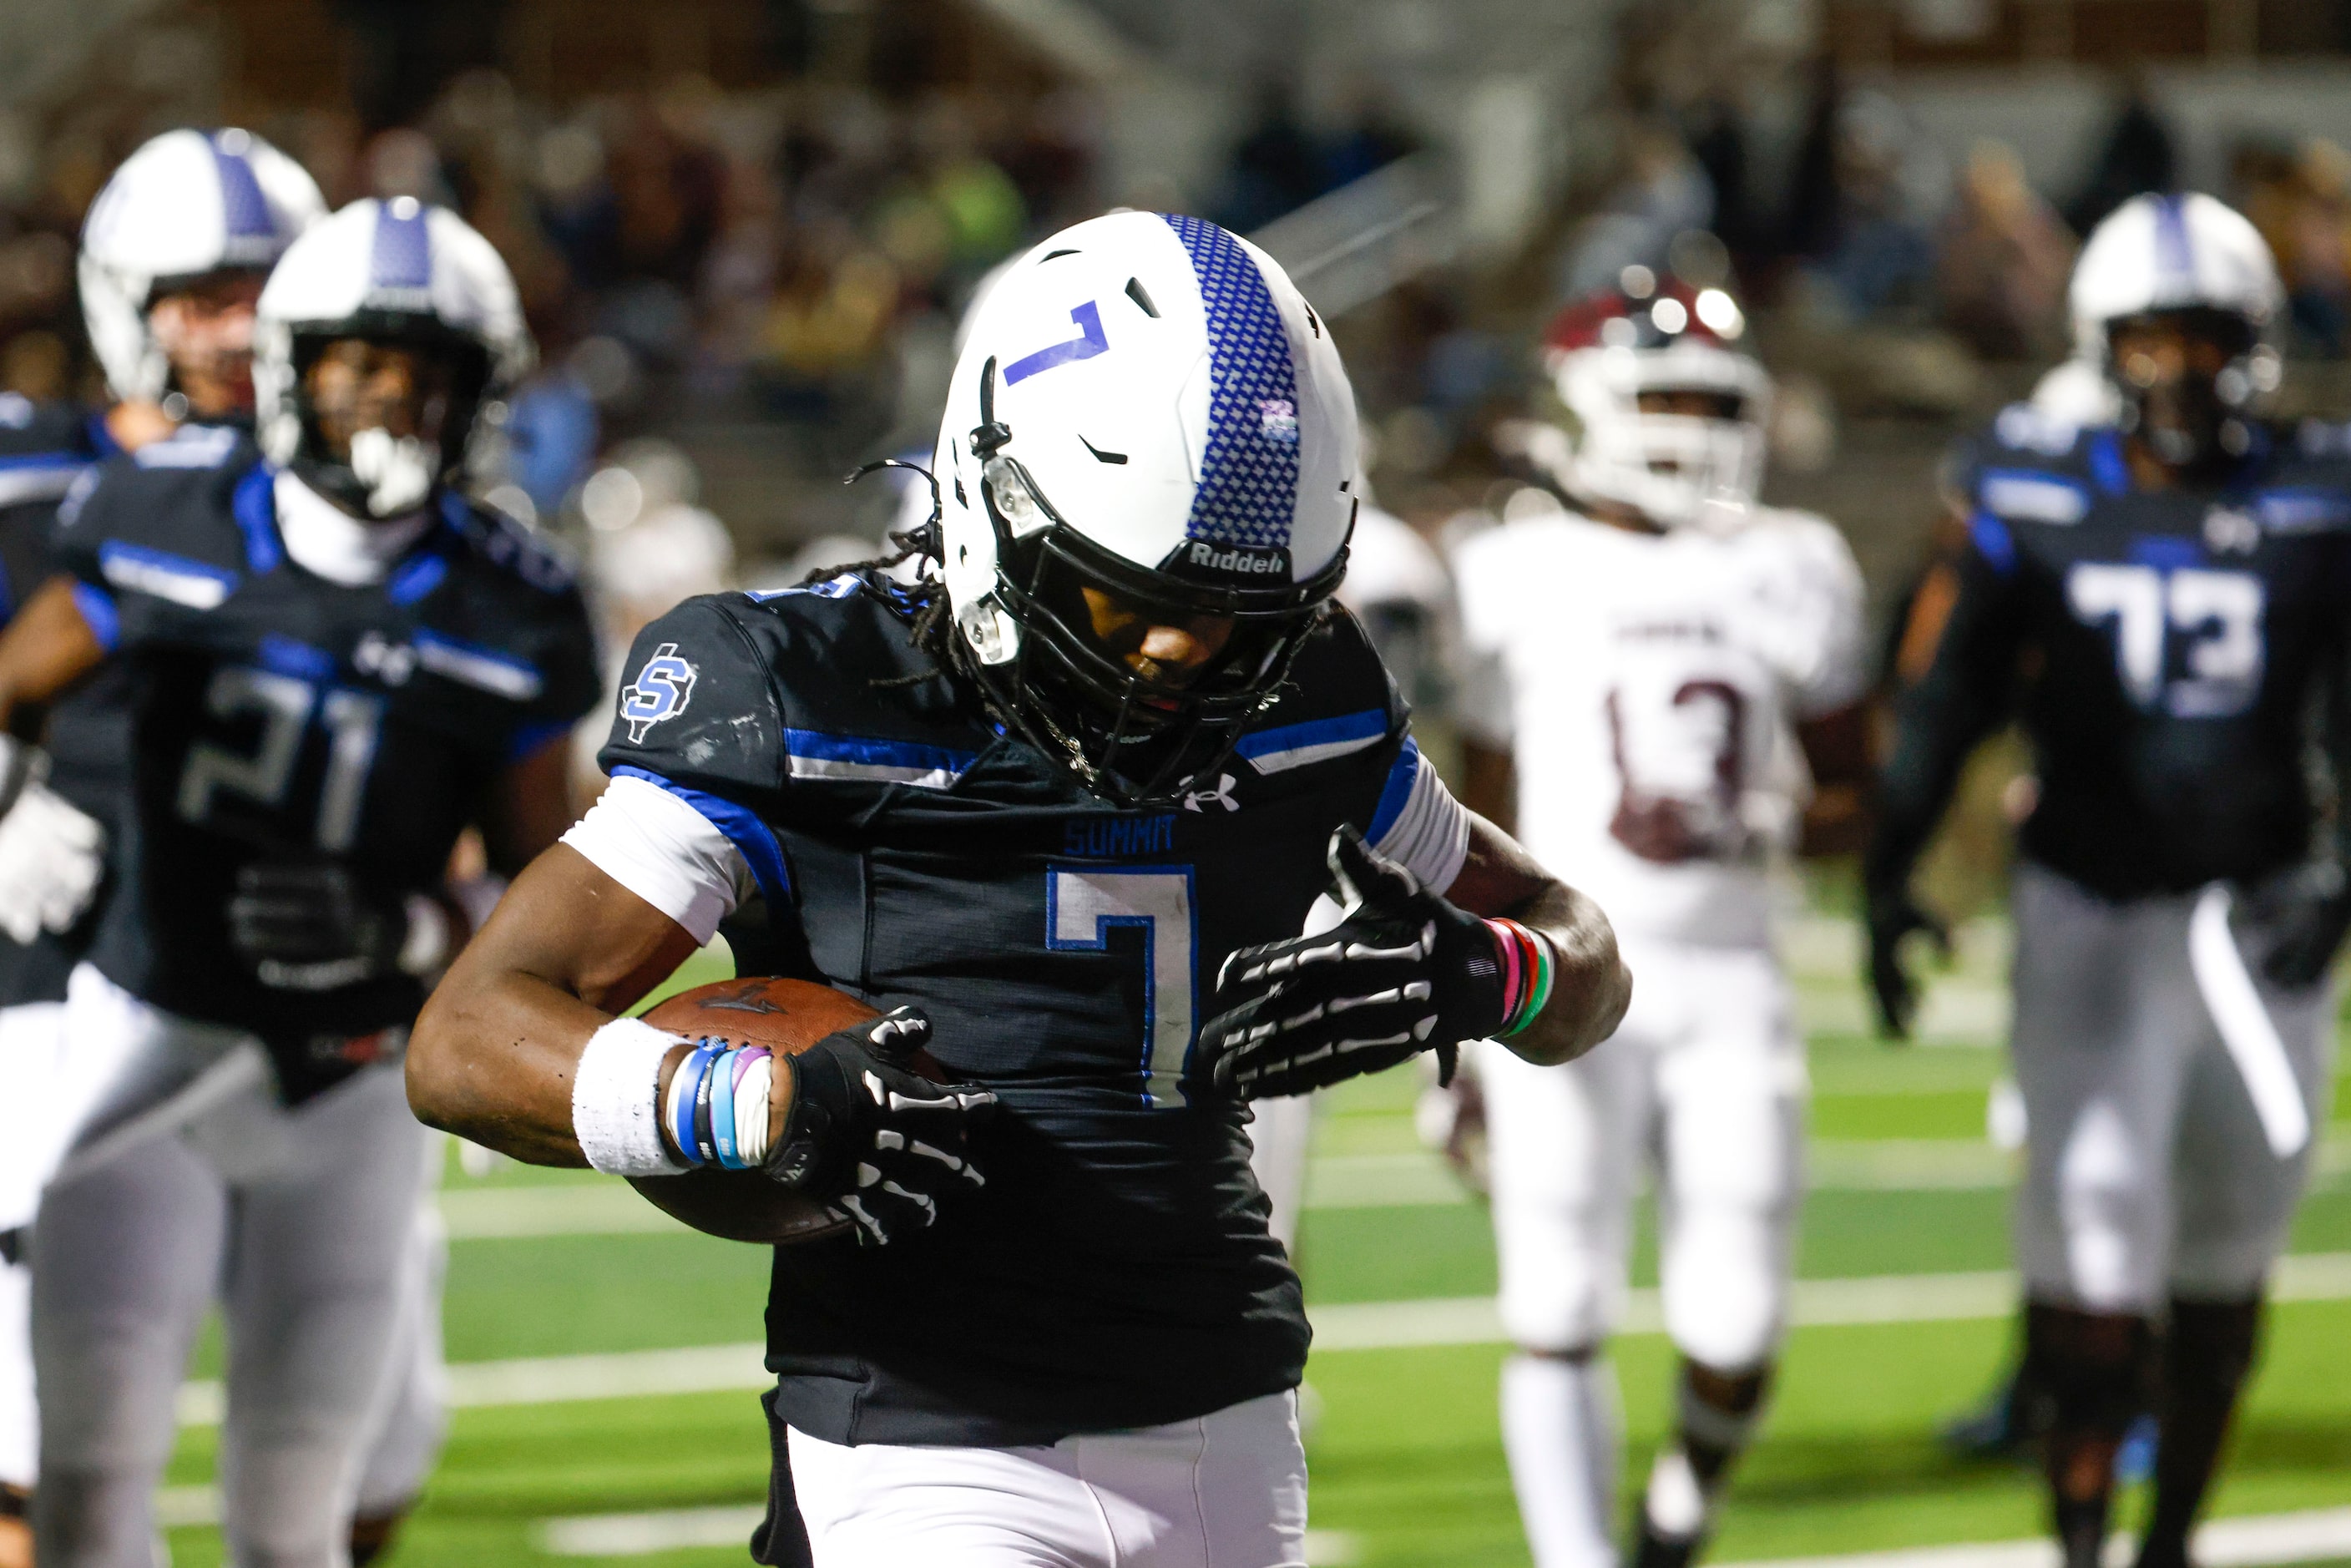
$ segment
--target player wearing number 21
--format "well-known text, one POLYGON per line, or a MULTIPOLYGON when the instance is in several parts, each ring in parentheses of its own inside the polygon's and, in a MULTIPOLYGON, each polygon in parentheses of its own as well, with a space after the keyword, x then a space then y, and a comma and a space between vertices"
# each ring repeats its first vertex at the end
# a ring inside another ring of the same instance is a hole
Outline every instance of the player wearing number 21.
POLYGON ((1631 988, 1601 913, 1458 805, 1417 754, 1395 694, 1358 625, 1330 601, 1343 571, 1358 458, 1353 397, 1326 327, 1272 261, 1220 228, 1189 218, 1126 212, 1059 233, 1015 265, 985 299, 955 372, 935 461, 944 517, 915 536, 932 571, 910 589, 867 569, 779 593, 694 599, 641 634, 603 760, 615 781, 579 828, 528 871, 427 1008, 410 1061, 411 1099, 424 1117, 532 1161, 648 1176, 697 1162, 755 1164, 854 1221, 840 1238, 776 1249, 768 1324, 777 1486, 754 1552, 767 1563, 1203 1564, 1245 1568, 1301 1563, 1306 1494, 1294 1400, 1309 1338, 1298 1286, 1248 1166, 1247 1101, 1300 1092, 1497 1031, 1536 1061, 1576 1057, 1612 1030, 1631 988), (705 1145, 696 1094, 662 1099, 690 1043, 613 1017, 725 923, 741 967, 820 979, 898 1011, 787 1060, 752 1062, 769 1116, 705 1145), (939 1085, 905 1071, 918 1043, 957 1082, 939 1085))
POLYGON ((2268 249, 2250 222, 2208 196, 2135 198, 2092 234, 2070 287, 2079 339, 2096 349, 2122 413, 2116 425, 2076 428, 2021 404, 2003 413, 1958 465, 1956 546, 1925 577, 1898 650, 1897 739, 1884 778, 1882 826, 1866 862, 1873 979, 1888 1029, 1907 1029, 1914 998, 1898 948, 1907 935, 1936 927, 1909 897, 1909 874, 1975 742, 2014 717, 2032 742, 2039 784, 2014 875, 2013 1065, 2027 1113, 2027 1166, 2014 1237, 2027 1296, 2026 1375, 2053 1406, 2047 1457, 2055 1525, 2071 1568, 2100 1561, 2116 1446, 2155 1382, 2158 1439, 2154 1504, 2138 1548, 2140 1568, 2179 1568, 2253 1349, 2265 1274, 2283 1245, 2324 1113, 2332 1014, 2324 980, 2351 915, 2346 632, 2351 626, 2351 442, 2339 426, 2278 429, 2257 417, 2279 369, 2268 333, 2283 296, 2268 249), (2317 841, 2308 763, 2323 748, 2334 773, 2333 831, 2317 841))
POLYGON ((172 1402, 201 1315, 216 1290, 225 1298, 229 1355, 224 1521, 235 1561, 319 1564, 345 1561, 357 1469, 409 1330, 414 1207, 430 1145, 404 1107, 397 1058, 427 984, 464 932, 442 883, 453 843, 469 822, 480 825, 494 862, 518 868, 567 824, 562 739, 597 690, 592 637, 578 591, 515 528, 448 489, 484 403, 529 362, 530 348, 508 273, 486 239, 448 212, 406 201, 356 203, 310 226, 285 250, 256 306, 257 441, 225 424, 151 444, 86 476, 59 505, 57 549, 62 568, 0 638, 0 721, 54 696, 110 658, 128 695, 130 804, 110 827, 109 894, 68 986, 62 1061, 43 1111, 75 1149, 36 1230, 34 1318, 44 1463, 34 1510, 40 1561, 63 1568, 149 1560, 152 1495, 173 1441, 172 1402))

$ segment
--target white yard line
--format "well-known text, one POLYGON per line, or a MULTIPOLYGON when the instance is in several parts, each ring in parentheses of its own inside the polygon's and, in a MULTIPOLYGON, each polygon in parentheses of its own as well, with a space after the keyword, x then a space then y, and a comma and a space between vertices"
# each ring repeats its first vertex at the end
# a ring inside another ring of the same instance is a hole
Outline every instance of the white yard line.
MULTIPOLYGON (((682 1233, 684 1229, 619 1181, 444 1190, 438 1198, 451 1239, 463 1241, 570 1236, 682 1233)), ((1974 1139, 1816 1140, 1808 1149, 1809 1186, 1814 1191, 2001 1190, 2012 1184, 2015 1158, 1974 1139)), ((1467 1206, 1476 1201, 1438 1156, 1424 1151, 1318 1157, 1310 1166, 1305 1205, 1310 1209, 1467 1206)), ((2318 1174, 2327 1176, 2351 1170, 2351 1141, 2337 1137, 2321 1146, 2318 1174)))
MULTIPOLYGON (((724 1345, 458 1364, 448 1367, 448 1400, 457 1409, 702 1393, 755 1391, 770 1385, 760 1343, 724 1345)), ((1798 1327, 1844 1326, 2001 1318, 2016 1309, 2017 1285, 2012 1274, 1990 1271, 1801 1281, 1793 1288, 1791 1320, 1798 1327)), ((1491 1296, 1331 1305, 1311 1308, 1317 1350, 1328 1353, 1502 1343, 1505 1339, 1491 1296)), ((2286 1257, 2276 1270, 2272 1296, 2279 1301, 2351 1300, 2351 1252, 2286 1257)), ((216 1426, 224 1410, 223 1390, 217 1382, 191 1382, 181 1388, 177 1412, 183 1426, 216 1426)), ((1656 1291, 1631 1291, 1617 1332, 1631 1334, 1660 1333, 1664 1323, 1656 1291)))
MULTIPOLYGON (((2351 1556, 2351 1507, 2228 1519, 2207 1522, 2196 1531, 2190 1559, 2207 1568, 2255 1568, 2351 1556)), ((1725 1563, 1719 1568, 2055 1568, 2061 1559, 2053 1543, 2043 1539, 1725 1563)), ((2107 1568, 2126 1568, 2136 1549, 2132 1538, 2119 1535, 2109 1541, 2104 1556, 2107 1568)))
MULTIPOLYGON (((538 1550, 551 1555, 573 1557, 629 1557, 694 1548, 739 1547, 763 1520, 764 1508, 753 1507, 714 1507, 551 1518, 538 1521, 532 1531, 538 1550)), ((1308 1531, 1305 1544, 1306 1563, 1319 1568, 1352 1563, 1358 1556, 1353 1537, 1341 1531, 1308 1531)))

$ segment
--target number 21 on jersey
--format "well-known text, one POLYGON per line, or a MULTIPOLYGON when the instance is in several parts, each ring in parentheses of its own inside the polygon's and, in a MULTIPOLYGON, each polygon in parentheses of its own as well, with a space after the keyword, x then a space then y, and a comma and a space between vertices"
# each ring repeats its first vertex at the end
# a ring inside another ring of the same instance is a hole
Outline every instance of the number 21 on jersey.
POLYGON ((253 716, 260 720, 259 742, 247 754, 203 739, 190 747, 176 797, 181 818, 200 824, 212 815, 216 795, 224 790, 273 810, 285 806, 314 710, 330 738, 313 831, 317 847, 330 853, 350 850, 356 835, 365 784, 376 754, 383 712, 382 698, 341 688, 322 689, 308 680, 271 671, 232 665, 216 671, 205 693, 205 708, 213 717, 226 720, 253 716))
POLYGON ((2225 717, 2249 708, 2258 692, 2266 662, 2262 633, 2267 595, 2262 580, 2248 572, 2190 568, 2165 570, 2145 564, 2076 562, 2066 570, 2065 591, 2070 611, 2087 626, 2112 625, 2118 678, 2131 701, 2144 710, 2160 706, 2179 718, 2225 717), (2179 645, 2184 674, 2169 679, 2173 646, 2179 645))
POLYGON ((1194 1036, 1196 1009, 1196 919, 1192 871, 1187 867, 1088 867, 1051 869, 1048 883, 1047 945, 1050 949, 1107 951, 1110 933, 1115 927, 1140 928, 1144 952, 1144 1028, 1140 1063, 1145 1102, 1155 1108, 1185 1105, 1181 1080, 1194 1036))

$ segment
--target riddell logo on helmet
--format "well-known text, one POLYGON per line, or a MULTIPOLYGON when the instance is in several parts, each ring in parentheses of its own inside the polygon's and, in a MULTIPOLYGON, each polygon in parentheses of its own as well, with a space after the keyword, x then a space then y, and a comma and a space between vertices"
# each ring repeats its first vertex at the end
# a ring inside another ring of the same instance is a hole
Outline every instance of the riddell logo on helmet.
POLYGON ((1186 564, 1194 568, 1249 576, 1289 577, 1290 562, 1288 552, 1282 549, 1259 549, 1243 547, 1218 548, 1202 541, 1189 541, 1186 564))

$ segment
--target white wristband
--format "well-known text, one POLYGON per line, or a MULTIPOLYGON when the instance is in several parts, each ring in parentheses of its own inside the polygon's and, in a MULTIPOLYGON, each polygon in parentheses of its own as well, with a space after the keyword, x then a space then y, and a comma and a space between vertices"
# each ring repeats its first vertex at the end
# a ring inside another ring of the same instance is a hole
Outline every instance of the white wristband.
POLYGON ((592 1034, 578 1063, 572 1098, 573 1133, 593 1169, 622 1176, 677 1175, 689 1168, 671 1155, 661 1138, 657 1100, 662 1061, 681 1040, 637 1019, 614 1019, 592 1034))

